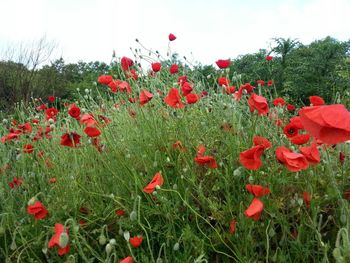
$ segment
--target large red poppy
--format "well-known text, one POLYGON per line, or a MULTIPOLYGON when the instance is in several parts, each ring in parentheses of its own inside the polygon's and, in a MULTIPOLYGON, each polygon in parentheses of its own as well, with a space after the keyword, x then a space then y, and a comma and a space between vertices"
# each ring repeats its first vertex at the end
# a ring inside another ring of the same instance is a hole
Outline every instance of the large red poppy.
POLYGON ((288 170, 292 172, 296 172, 307 169, 308 167, 308 162, 306 158, 305 158, 303 154, 293 152, 289 149, 285 147, 281 146, 276 149, 276 157, 278 161, 286 166, 288 170))
POLYGON ((263 210, 264 206, 263 202, 259 199, 255 197, 252 201, 249 207, 245 210, 244 214, 249 218, 253 218, 255 221, 259 220, 260 217, 263 210))
POLYGON ((155 190, 156 186, 162 186, 164 182, 164 180, 160 172, 157 172, 154 176, 152 180, 143 190, 143 191, 147 193, 151 193, 155 190))
POLYGON ((40 219, 44 219, 48 214, 48 212, 44 205, 39 201, 36 201, 34 204, 30 205, 28 205, 27 209, 27 213, 35 216, 33 217, 38 220, 40 219))
POLYGON ((184 106, 184 105, 181 101, 179 91, 175 88, 171 88, 169 91, 168 95, 164 98, 164 102, 170 106, 174 108, 183 108, 184 106))
POLYGON ((265 147, 262 145, 257 145, 245 151, 240 153, 240 163, 246 168, 250 170, 258 170, 262 165, 261 157, 264 151, 265 147))
POLYGON ((248 100, 249 108, 250 106, 250 111, 253 112, 256 110, 258 111, 258 115, 267 115, 267 114, 269 110, 267 100, 265 97, 257 95, 258 94, 252 93, 248 100))

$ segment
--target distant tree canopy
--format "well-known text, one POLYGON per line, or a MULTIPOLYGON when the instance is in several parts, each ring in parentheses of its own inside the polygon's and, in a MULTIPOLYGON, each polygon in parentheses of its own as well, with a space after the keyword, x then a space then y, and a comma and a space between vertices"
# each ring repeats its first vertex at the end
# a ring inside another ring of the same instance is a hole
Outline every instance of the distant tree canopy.
MULTIPOLYGON (((269 51, 261 48, 257 53, 242 55, 232 60, 228 76, 233 79, 239 74, 241 83, 249 82, 256 86, 256 80, 273 80, 279 96, 285 96, 295 103, 307 103, 310 95, 320 95, 329 103, 334 103, 338 96, 344 96, 349 89, 350 77, 350 41, 342 42, 327 36, 325 39, 315 41, 308 45, 304 45, 296 39, 273 38, 273 48, 269 51), (273 61, 264 60, 267 55, 273 55, 273 61)), ((109 65, 103 62, 82 62, 66 64, 62 58, 54 61, 47 65, 40 67, 38 66, 51 53, 46 51, 45 56, 39 55, 47 47, 44 42, 40 42, 38 48, 32 52, 26 52, 17 63, 11 59, 0 61, 0 110, 7 110, 16 102, 21 101, 28 102, 32 97, 36 98, 40 97, 44 98, 50 95, 66 98, 74 99, 74 93, 77 88, 82 89, 90 88, 99 75, 113 72, 115 77, 124 78, 121 74, 120 67, 116 63, 109 65)), ((192 69, 178 60, 178 54, 174 54, 170 60, 161 61, 164 68, 174 63, 178 63, 185 73, 194 79, 201 80, 207 88, 217 88, 216 79, 208 77, 217 75, 215 67, 211 65, 195 65, 192 69)), ((161 72, 164 76, 167 72, 161 72)))

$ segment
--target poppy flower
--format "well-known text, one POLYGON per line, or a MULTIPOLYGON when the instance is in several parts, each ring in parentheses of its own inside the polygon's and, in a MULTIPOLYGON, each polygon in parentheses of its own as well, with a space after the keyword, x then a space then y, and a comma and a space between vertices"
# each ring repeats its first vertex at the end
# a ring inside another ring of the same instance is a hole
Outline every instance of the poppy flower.
POLYGON ((197 102, 200 98, 201 97, 197 94, 191 93, 186 96, 186 100, 187 104, 193 104, 197 102))
POLYGON ((267 86, 270 87, 273 85, 273 80, 268 80, 267 86))
POLYGON ((318 164, 320 161, 320 153, 317 147, 317 143, 315 142, 310 145, 312 146, 305 147, 301 147, 299 148, 300 152, 304 155, 308 162, 314 165, 318 164))
POLYGON ((290 111, 294 111, 296 107, 295 106, 291 104, 287 104, 287 110, 290 111))
POLYGON ((134 262, 132 257, 130 256, 129 256, 125 258, 120 261, 119 263, 133 263, 134 262))
POLYGON ((59 112, 58 109, 57 109, 53 107, 51 108, 46 109, 45 114, 45 116, 46 120, 53 119, 55 120, 55 118, 58 112, 59 112))
POLYGON ((80 119, 79 118, 81 111, 79 107, 78 107, 74 104, 72 104, 69 108, 68 113, 70 116, 76 119, 80 119))
POLYGON ((112 93, 116 93, 118 90, 118 86, 121 81, 119 80, 113 80, 108 84, 107 84, 110 89, 110 90, 112 93))
POLYGON ((92 137, 97 137, 101 135, 101 131, 97 128, 93 127, 86 127, 84 130, 84 132, 87 136, 92 137))
POLYGON ((36 201, 34 204, 30 205, 28 205, 27 209, 27 213, 31 215, 34 215, 34 218, 38 220, 40 219, 44 219, 48 214, 48 212, 44 205, 39 201, 36 201))
POLYGON ((194 158, 194 159, 197 164, 202 166, 207 165, 211 168, 213 169, 217 168, 217 164, 215 158, 212 156, 198 156, 194 158))
POLYGON ((249 108, 250 106, 250 111, 253 112, 256 110, 258 111, 258 115, 267 115, 268 111, 269 110, 267 101, 265 97, 257 95, 258 94, 252 93, 248 100, 249 108))
POLYGON ((236 227, 236 223, 238 222, 234 219, 233 218, 230 222, 229 229, 230 234, 233 235, 235 231, 236 227))
POLYGON ((179 76, 178 79, 178 84, 181 85, 186 82, 188 81, 187 78, 187 76, 179 76))
POLYGON ((348 200, 349 202, 350 200, 350 188, 349 188, 345 190, 343 194, 344 199, 348 200))
POLYGON ((143 190, 146 193, 150 193, 150 194, 155 190, 156 186, 162 186, 164 182, 164 180, 160 172, 157 172, 154 176, 152 180, 143 190))
POLYGON ((126 93, 130 94, 132 93, 132 89, 130 85, 127 81, 119 81, 117 84, 118 90, 122 92, 128 92, 126 93))
POLYGON ((236 90, 236 87, 234 86, 226 86, 224 90, 225 93, 228 94, 234 94, 236 90))
POLYGON ((81 137, 78 133, 74 132, 69 132, 71 133, 67 133, 61 136, 61 139, 60 144, 64 146, 71 147, 76 147, 80 142, 80 137, 81 137))
POLYGON ((246 186, 246 190, 248 191, 256 197, 260 197, 271 193, 270 189, 264 187, 260 185, 256 185, 248 184, 246 186))
POLYGON ((14 177, 12 181, 10 182, 9 183, 9 187, 13 189, 14 188, 18 187, 22 185, 23 181, 21 178, 14 177))
POLYGON ((58 247, 58 255, 62 256, 63 255, 69 253, 70 249, 69 242, 68 228, 67 230, 62 224, 56 223, 55 226, 55 233, 52 237, 48 243, 48 248, 52 248, 56 246, 58 247))
POLYGON ((32 131, 32 127, 30 123, 29 122, 22 124, 18 125, 18 129, 20 129, 23 133, 28 134, 30 134, 32 131))
POLYGON ((169 41, 174 41, 176 38, 177 37, 173 34, 171 32, 168 36, 169 41))
POLYGON ((115 213, 116 215, 121 217, 124 216, 126 215, 124 214, 126 214, 124 210, 120 209, 116 210, 115 213))
POLYGON ((91 127, 97 124, 97 122, 95 118, 91 114, 87 113, 81 116, 79 120, 80 124, 84 124, 87 127, 91 127))
POLYGON ((281 106, 285 105, 285 100, 282 98, 277 98, 273 100, 273 105, 276 106, 281 106))
POLYGON ((183 152, 187 151, 186 150, 186 149, 183 145, 181 141, 177 140, 176 142, 172 144, 172 148, 175 150, 178 149, 183 152))
POLYGON ((138 75, 136 71, 134 70, 129 70, 131 71, 127 71, 126 74, 127 78, 132 78, 130 79, 138 80, 138 75))
POLYGON ((300 129, 298 125, 296 123, 290 122, 292 123, 287 124, 284 128, 283 130, 285 135, 289 138, 293 137, 299 134, 299 129, 300 129))
POLYGON ((241 85, 240 89, 241 87, 244 91, 245 89, 247 93, 251 93, 254 89, 255 87, 250 84, 250 83, 246 83, 242 85, 241 85))
POLYGON ((229 86, 230 82, 230 80, 228 78, 224 77, 220 77, 219 76, 218 81, 219 86, 229 86))
POLYGON ((149 102, 153 97, 153 94, 146 90, 142 90, 140 93, 139 98, 140 105, 142 106, 149 102))
POLYGON ((182 82, 181 88, 182 96, 186 96, 191 93, 193 89, 192 85, 188 82, 184 82, 183 84, 182 82))
POLYGON ((136 103, 137 99, 138 98, 128 98, 128 101, 131 103, 136 103))
POLYGON ((151 65, 153 72, 159 72, 161 68, 161 63, 157 62, 153 63, 151 65))
POLYGON ((130 237, 129 241, 131 245, 135 248, 138 248, 141 244, 143 240, 143 237, 141 236, 133 236, 135 237, 130 237))
POLYGON ((267 61, 271 61, 273 58, 273 57, 269 55, 265 57, 266 62, 267 61))
POLYGON ((312 136, 324 142, 324 143, 333 144, 341 143, 345 141, 350 140, 350 112, 346 109, 344 105, 340 104, 335 104, 329 105, 307 107, 303 107, 299 112, 300 119, 305 129, 312 136))
POLYGON ((124 71, 130 70, 128 69, 134 65, 134 64, 133 60, 129 58, 124 56, 124 57, 121 58, 121 66, 124 71))
POLYGON ((23 152, 26 153, 32 153, 34 150, 34 148, 32 144, 25 144, 23 147, 23 152))
POLYGON ((225 68, 229 67, 231 62, 230 59, 224 60, 220 59, 215 62, 217 66, 221 69, 225 69, 225 68))
POLYGON ((169 91, 168 95, 164 98, 164 102, 170 106, 170 107, 175 108, 183 108, 184 106, 184 105, 181 101, 179 91, 175 88, 171 88, 169 91))
POLYGON ((325 104, 325 102, 323 98, 319 96, 311 96, 309 97, 310 103, 311 104, 313 105, 311 106, 320 106, 325 104))
POLYGON ((53 103, 55 101, 55 97, 53 96, 49 96, 48 99, 49 102, 53 103))
POLYGON ((301 145, 305 144, 309 141, 310 137, 310 135, 308 134, 299 134, 293 137, 289 138, 292 143, 297 145, 301 145))
POLYGON ((262 145, 258 145, 240 153, 240 158, 239 160, 242 165, 247 169, 252 170, 258 170, 262 165, 261 157, 264 151, 265 147, 262 145))
POLYGON ((252 201, 249 207, 245 210, 244 214, 249 218, 253 218, 255 221, 259 220, 264 207, 264 206, 263 202, 259 199, 255 197, 252 201))
POLYGON ((339 160, 341 164, 343 164, 345 160, 345 154, 342 152, 340 152, 339 155, 339 160))
POLYGON ((179 66, 176 64, 174 64, 170 66, 169 71, 171 74, 176 74, 179 70, 179 66))
POLYGON ((99 76, 97 81, 99 81, 97 82, 104 85, 108 85, 111 81, 112 83, 113 77, 110 75, 101 75, 102 76, 99 76))
POLYGON ((38 111, 39 112, 47 109, 47 106, 45 104, 41 104, 43 105, 38 105, 40 106, 36 107, 36 111, 38 111))
POLYGON ((271 148, 271 143, 267 138, 259 136, 254 136, 253 139, 253 144, 257 146, 257 145, 261 145, 265 148, 263 149, 267 149, 271 148))
POLYGON ((286 166, 287 169, 292 172, 297 172, 302 170, 306 170, 308 167, 308 162, 304 155, 302 154, 293 152, 289 149, 283 146, 279 146, 276 150, 275 154, 278 161, 286 166))
POLYGON ((312 197, 310 193, 306 192, 303 192, 303 199, 305 204, 307 208, 310 208, 311 198, 312 197))
POLYGON ((261 86, 264 86, 265 85, 265 81, 263 80, 257 80, 256 83, 261 86))

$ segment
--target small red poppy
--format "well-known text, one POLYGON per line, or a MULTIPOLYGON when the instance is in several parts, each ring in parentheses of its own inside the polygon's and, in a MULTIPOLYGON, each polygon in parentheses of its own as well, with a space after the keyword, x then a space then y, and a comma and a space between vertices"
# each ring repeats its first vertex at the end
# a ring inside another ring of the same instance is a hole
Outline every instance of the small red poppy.
POLYGON ((171 74, 176 74, 179 70, 179 66, 176 64, 174 64, 170 66, 169 71, 171 74))
POLYGON ((164 98, 164 102, 170 106, 170 107, 175 108, 183 108, 184 106, 184 105, 181 101, 179 91, 175 88, 171 88, 169 91, 168 95, 164 98))
POLYGON ((48 214, 48 212, 44 205, 39 201, 37 201, 32 205, 28 205, 27 209, 27 213, 31 215, 34 215, 34 218, 38 220, 40 219, 44 219, 48 214))
POLYGON ((61 140, 60 144, 64 146, 72 147, 76 147, 80 142, 80 137, 81 137, 78 133, 74 132, 69 132, 71 133, 67 133, 61 136, 61 140))
POLYGON ((23 147, 23 152, 26 153, 32 153, 34 150, 34 148, 32 144, 25 144, 23 147))
POLYGON ((93 127, 86 127, 84 130, 84 132, 87 136, 92 137, 97 137, 101 135, 101 131, 97 128, 93 127))
POLYGON ((177 38, 176 37, 174 34, 170 33, 168 37, 169 41, 173 41, 177 38))
POLYGON ((129 256, 125 258, 118 262, 121 263, 133 263, 134 262, 132 257, 130 256, 129 256))
POLYGON ((153 94, 146 90, 142 90, 140 93, 139 98, 139 102, 141 106, 145 105, 147 103, 153 98, 153 94))
POLYGON ((186 96, 186 100, 187 104, 193 104, 197 102, 200 98, 201 97, 197 94, 191 93, 186 96))
POLYGON ((249 107, 251 112, 253 112, 256 110, 258 111, 258 115, 267 115, 267 114, 269 110, 267 100, 265 97, 257 95, 258 94, 252 93, 248 100, 249 107))
POLYGON ((264 207, 264 206, 263 202, 259 199, 255 197, 252 201, 249 207, 245 210, 244 214, 249 218, 253 218, 255 221, 259 220, 264 207))
POLYGON ((156 186, 162 186, 164 182, 164 180, 160 172, 157 172, 154 176, 152 180, 143 190, 146 193, 150 193, 150 194, 155 190, 156 186))
POLYGON ((221 69, 223 69, 229 67, 231 62, 230 59, 224 60, 220 59, 216 61, 216 65, 221 69))
POLYGON ((273 58, 273 57, 269 55, 265 57, 266 62, 267 61, 271 61, 273 58))
POLYGON ((307 208, 310 208, 311 198, 312 198, 311 194, 307 192, 303 192, 303 199, 305 204, 307 208))
POLYGON ((157 62, 153 63, 151 65, 153 72, 159 72, 161 68, 161 63, 157 62))
POLYGON ((129 58, 124 56, 124 57, 121 58, 121 66, 124 71, 130 70, 128 69, 134 65, 134 64, 133 60, 129 58))
POLYGON ((48 248, 51 248, 57 246, 58 248, 58 255, 62 256, 63 255, 69 253, 70 250, 69 241, 68 229, 65 228, 64 225, 57 223, 55 225, 55 233, 52 237, 48 243, 48 248))
POLYGON ((322 97, 318 96, 311 96, 309 97, 310 103, 311 104, 313 105, 311 106, 317 106, 324 105, 325 103, 324 99, 322 97))
POLYGON ((143 237, 141 236, 133 236, 135 237, 131 237, 129 240, 130 244, 135 248, 138 248, 141 244, 143 240, 143 237))
POLYGON ((264 196, 271 193, 270 189, 267 188, 260 185, 256 185, 248 184, 246 186, 246 190, 248 191, 256 197, 259 197, 264 196))

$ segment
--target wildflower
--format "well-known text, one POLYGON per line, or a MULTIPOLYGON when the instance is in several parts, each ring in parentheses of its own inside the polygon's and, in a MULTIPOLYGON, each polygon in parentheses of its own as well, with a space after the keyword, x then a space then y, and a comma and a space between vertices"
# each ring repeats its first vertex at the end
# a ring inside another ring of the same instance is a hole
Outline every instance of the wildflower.
POLYGON ((305 204, 307 208, 310 208, 311 198, 312 197, 310 193, 306 192, 303 192, 303 199, 305 204))
POLYGON ((51 248, 57 246, 58 248, 58 255, 62 256, 63 255, 69 253, 70 249, 69 242, 68 228, 67 230, 62 224, 56 223, 55 226, 55 233, 50 240, 48 244, 48 248, 51 248))
POLYGON ((25 144, 23 147, 23 152, 26 153, 32 153, 34 150, 34 148, 32 144, 25 144))
POLYGON ((175 88, 171 88, 169 91, 168 95, 164 98, 164 102, 173 108, 183 108, 184 106, 182 102, 181 101, 179 91, 175 88))
POLYGON ((230 82, 230 80, 228 78, 224 77, 220 77, 219 76, 218 81, 219 86, 229 86, 230 82))
POLYGON ((143 237, 141 236, 133 236, 135 237, 130 237, 129 241, 131 245, 135 248, 138 248, 141 244, 143 240, 143 237))
POLYGON ((164 182, 164 180, 160 172, 157 172, 154 176, 152 180, 143 190, 146 193, 150 193, 150 194, 155 190, 156 186, 162 186, 164 182))
POLYGON ((76 147, 80 142, 80 137, 81 137, 78 133, 74 132, 69 132, 71 133, 67 133, 61 136, 61 140, 60 144, 64 146, 72 147, 76 147))
POLYGON ((271 61, 273 58, 273 57, 269 55, 265 57, 266 62, 267 61, 271 61))
POLYGON ((121 217, 124 216, 125 216, 126 212, 122 209, 117 209, 115 212, 116 215, 121 217))
POLYGON ((79 106, 78 108, 75 104, 71 104, 73 105, 70 105, 68 112, 68 114, 72 117, 76 119, 80 119, 79 118, 81 112, 79 106))
POLYGON ((186 100, 187 104, 193 104, 197 102, 200 98, 200 96, 196 94, 191 93, 190 95, 189 93, 186 97, 186 100))
POLYGON ((33 217, 38 220, 40 219, 44 219, 48 214, 48 212, 44 205, 39 201, 36 201, 34 204, 30 205, 28 205, 27 209, 27 213, 35 216, 33 217))
POLYGON ((311 104, 313 105, 311 106, 320 106, 325 104, 325 102, 323 98, 319 96, 311 96, 309 97, 310 103, 311 104))
POLYGON ((267 188, 260 185, 256 185, 248 184, 246 186, 246 190, 248 191, 256 197, 260 197, 271 193, 270 189, 267 188))
POLYGON ((134 262, 132 257, 130 256, 129 256, 125 258, 120 261, 119 263, 133 263, 134 262))
POLYGON ((124 57, 121 58, 121 66, 124 71, 126 71, 131 67, 135 64, 134 63, 133 60, 129 58, 124 56, 124 57))
POLYGON ((290 111, 294 111, 296 107, 295 106, 291 104, 287 104, 287 110, 290 111))
POLYGON ((285 135, 289 138, 293 137, 299 134, 299 132, 300 126, 295 123, 291 122, 285 126, 283 130, 285 135))
POLYGON ((268 80, 268 84, 267 82, 268 87, 271 87, 273 84, 273 80, 268 80))
POLYGON ((319 163, 320 161, 320 154, 317 148, 317 144, 318 143, 314 142, 310 145, 312 146, 304 147, 300 147, 299 149, 300 151, 305 157, 309 163, 314 165, 319 163))
POLYGON ((140 105, 142 106, 149 102, 153 97, 153 94, 146 90, 142 90, 140 93, 139 98, 140 105))
POLYGON ((18 187, 22 185, 23 181, 22 179, 15 177, 13 179, 9 184, 10 188, 13 188, 11 189, 18 187))
POLYGON ((253 138, 253 144, 257 146, 257 145, 261 145, 265 148, 263 149, 267 149, 271 148, 271 143, 267 138, 255 135, 253 138))
POLYGON ((86 127, 84 130, 84 132, 87 136, 92 137, 97 137, 101 135, 101 131, 97 128, 93 127, 86 127))
POLYGON ((261 157, 264 151, 265 147, 262 145, 257 145, 245 151, 240 153, 240 158, 239 160, 242 165, 247 169, 252 170, 258 170, 262 165, 261 157))
POLYGON ((217 168, 217 164, 215 158, 212 156, 204 156, 205 150, 206 150, 204 145, 200 144, 197 149, 197 154, 195 158, 194 157, 195 162, 199 165, 207 165, 211 168, 213 169, 217 168))
POLYGON ((174 64, 170 66, 169 71, 171 74, 176 74, 178 72, 179 68, 180 67, 176 64, 174 64))
POLYGON ((300 145, 306 144, 309 140, 310 139, 310 135, 308 134, 299 134, 291 138, 290 139, 290 140, 293 144, 300 145))
POLYGON ((224 60, 220 59, 216 61, 216 65, 221 69, 225 69, 225 68, 229 67, 231 62, 230 59, 224 60))
POLYGON ((153 63, 151 65, 153 72, 159 72, 161 68, 161 63, 157 62, 153 63))
POLYGON ((292 152, 291 150, 285 147, 281 146, 276 149, 276 150, 275 154, 278 161, 286 166, 289 171, 293 172, 297 172, 302 170, 306 170, 308 167, 308 162, 306 158, 305 158, 303 154, 297 153, 292 152))
POLYGON ((176 37, 174 34, 170 33, 168 37, 169 41, 173 41, 177 38, 176 37))
POLYGON ((248 100, 249 107, 251 112, 253 112, 256 110, 258 111, 258 115, 267 115, 269 108, 268 109, 268 104, 266 98, 255 94, 256 93, 252 93, 248 100))
POLYGON ((285 105, 285 100, 282 98, 277 98, 273 100, 273 105, 276 106, 281 106, 285 105))
POLYGON ((53 96, 49 96, 48 99, 49 102, 53 103, 55 101, 55 97, 53 96))
POLYGON ((257 80, 256 83, 261 86, 264 86, 265 85, 265 81, 263 80, 257 80))
POLYGON ((255 221, 259 220, 264 207, 264 206, 263 202, 259 199, 255 197, 252 201, 249 207, 245 210, 244 214, 249 218, 253 218, 255 221))
POLYGON ((307 107, 303 107, 299 112, 300 118, 303 125, 310 135, 324 142, 324 143, 333 144, 341 143, 345 141, 350 140, 350 112, 346 109, 344 105, 340 104, 335 104, 331 105, 327 105, 307 107))
POLYGON ((107 85, 111 82, 113 81, 113 77, 110 75, 101 75, 100 77, 99 75, 97 82, 98 80, 98 83, 102 84, 107 85))
POLYGON ((183 84, 182 82, 181 88, 182 96, 186 96, 191 93, 193 89, 192 85, 188 82, 184 82, 183 84))

